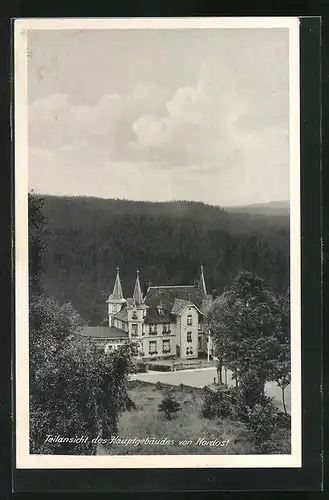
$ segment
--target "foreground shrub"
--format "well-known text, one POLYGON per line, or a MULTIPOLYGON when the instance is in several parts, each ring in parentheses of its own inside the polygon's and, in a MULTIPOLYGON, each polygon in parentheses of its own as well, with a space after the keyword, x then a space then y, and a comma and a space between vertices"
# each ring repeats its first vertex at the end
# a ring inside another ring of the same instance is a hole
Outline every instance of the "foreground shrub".
POLYGON ((265 404, 257 404, 252 407, 247 408, 248 419, 246 423, 248 428, 250 431, 257 450, 260 453, 273 453, 277 451, 277 443, 272 437, 275 432, 279 429, 278 422, 277 410, 270 399, 268 399, 265 404))
POLYGON ((170 391, 161 402, 158 406, 158 410, 161 412, 164 412, 166 420, 171 420, 173 415, 178 412, 181 408, 180 404, 176 401, 172 393, 170 391))
POLYGON ((239 413, 238 408, 238 396, 237 392, 235 388, 225 390, 219 389, 215 392, 205 390, 202 403, 201 411, 201 415, 205 418, 210 419, 219 418, 230 418, 234 419, 237 418, 239 413))
POLYGON ((91 439, 79 441, 79 437, 98 436, 107 437, 116 431, 119 417, 126 408, 133 409, 135 404, 130 400, 127 391, 128 375, 131 371, 134 352, 130 345, 125 345, 110 355, 106 354, 90 341, 78 333, 82 321, 70 304, 61 305, 56 300, 40 297, 30 302, 30 329, 29 333, 30 367, 30 452, 46 454, 85 454, 92 455, 96 453, 96 444, 92 443, 91 439), (56 442, 47 440, 47 435, 60 436, 66 441, 56 442), (77 437, 78 441, 69 441, 77 437))

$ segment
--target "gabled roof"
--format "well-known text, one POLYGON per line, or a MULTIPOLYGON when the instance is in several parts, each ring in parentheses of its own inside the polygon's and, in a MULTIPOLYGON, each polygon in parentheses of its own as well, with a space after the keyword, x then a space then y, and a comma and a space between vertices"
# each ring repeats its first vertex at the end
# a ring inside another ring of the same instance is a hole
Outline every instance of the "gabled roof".
POLYGON ((201 312, 198 307, 194 304, 192 302, 179 299, 176 298, 173 305, 171 310, 171 314, 176 315, 180 315, 186 308, 187 307, 195 307, 200 314, 201 312))
POLYGON ((159 304, 161 299, 163 307, 170 312, 176 299, 178 299, 193 303, 197 307, 202 311, 202 305, 204 300, 212 297, 203 293, 197 286, 191 285, 182 285, 180 286, 153 286, 149 287, 145 299, 145 303, 150 306, 154 305, 155 306, 159 304))
POLYGON ((100 338, 109 339, 124 339, 128 338, 128 333, 113 327, 97 326, 88 326, 82 328, 79 332, 79 334, 85 337, 95 338, 102 339, 100 338))

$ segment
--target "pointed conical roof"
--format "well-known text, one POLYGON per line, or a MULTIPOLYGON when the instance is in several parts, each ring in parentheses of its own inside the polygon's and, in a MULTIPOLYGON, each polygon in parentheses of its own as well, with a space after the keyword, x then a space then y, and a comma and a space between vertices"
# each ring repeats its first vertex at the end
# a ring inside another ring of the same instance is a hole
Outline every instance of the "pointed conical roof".
POLYGON ((141 290, 140 282, 139 277, 139 270, 137 270, 136 273, 137 274, 136 279, 133 296, 133 300, 136 305, 138 306, 142 304, 143 304, 143 298, 141 290))
POLYGON ((118 300, 122 300, 124 299, 123 294, 120 278, 119 269, 119 267, 117 267, 117 273, 115 282, 112 295, 111 294, 111 299, 118 300))
POLYGON ((205 294, 207 294, 206 286, 205 281, 204 275, 203 272, 203 265, 201 265, 200 272, 200 278, 198 283, 198 287, 200 291, 201 291, 205 294))

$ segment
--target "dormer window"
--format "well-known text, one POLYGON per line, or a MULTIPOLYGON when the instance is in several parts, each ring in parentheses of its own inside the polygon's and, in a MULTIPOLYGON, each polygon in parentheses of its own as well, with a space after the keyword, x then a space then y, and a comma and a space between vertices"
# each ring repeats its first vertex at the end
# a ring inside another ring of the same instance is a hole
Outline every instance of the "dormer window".
POLYGON ((162 305, 158 305, 157 308, 157 310, 158 314, 163 316, 165 313, 164 309, 163 309, 162 305))

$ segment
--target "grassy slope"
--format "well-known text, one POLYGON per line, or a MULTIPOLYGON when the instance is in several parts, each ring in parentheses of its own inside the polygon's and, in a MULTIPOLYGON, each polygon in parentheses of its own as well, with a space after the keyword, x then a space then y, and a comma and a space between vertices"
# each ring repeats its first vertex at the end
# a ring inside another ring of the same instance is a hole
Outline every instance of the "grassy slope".
MULTIPOLYGON (((107 449, 101 447, 98 454, 115 454, 119 455, 134 454, 174 455, 181 454, 252 454, 256 452, 244 423, 224 419, 210 420, 200 417, 200 412, 202 400, 202 393, 200 389, 184 387, 172 387, 178 401, 182 408, 171 421, 167 421, 162 413, 158 411, 158 405, 168 390, 165 386, 150 384, 139 381, 130 383, 130 396, 137 406, 136 410, 126 411, 119 420, 118 437, 123 438, 151 438, 162 439, 166 437, 171 440, 175 440, 175 445, 164 446, 158 445, 145 445, 133 446, 113 445, 107 449), (187 446, 179 445, 178 440, 192 440, 194 444, 198 438, 225 440, 229 440, 229 444, 223 447, 187 446)), ((283 449, 283 453, 288 451, 283 449)))

